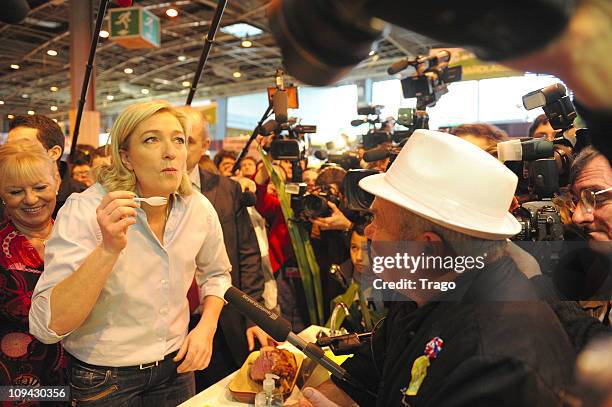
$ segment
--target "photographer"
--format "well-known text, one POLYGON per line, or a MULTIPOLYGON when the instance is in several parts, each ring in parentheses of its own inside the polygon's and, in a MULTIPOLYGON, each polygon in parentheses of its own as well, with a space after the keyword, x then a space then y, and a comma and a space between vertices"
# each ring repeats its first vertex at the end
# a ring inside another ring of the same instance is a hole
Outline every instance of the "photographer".
POLYGON ((473 124, 464 124, 456 127, 451 130, 450 133, 467 141, 477 146, 497 158, 497 145, 498 143, 510 140, 510 139, 506 132, 493 125, 486 123, 475 123, 473 124))
POLYGON ((556 136, 557 136, 557 132, 551 126, 546 114, 540 114, 532 123, 529 128, 528 133, 528 137, 533 138, 541 138, 547 141, 553 141, 556 136))
POLYGON ((572 300, 578 300, 581 307, 589 314, 597 319, 605 325, 610 325, 610 299, 612 295, 612 277, 609 272, 612 267, 612 248, 610 244, 612 237, 612 170, 609 163, 602 154, 592 147, 587 147, 576 158, 572 166, 570 174, 572 224, 587 241, 587 247, 581 247, 569 256, 554 273, 553 280, 562 297, 572 300))
POLYGON ((323 288, 325 295, 324 304, 326 317, 329 316, 329 306, 331 299, 338 293, 333 288, 333 281, 330 275, 330 269, 333 264, 343 264, 349 257, 349 250, 350 232, 353 225, 341 211, 338 207, 343 198, 341 189, 346 173, 344 169, 334 166, 323 169, 315 181, 315 189, 314 194, 324 198, 329 208, 330 216, 312 218, 311 241, 320 270, 323 288))
MULTIPOLYGON (((342 198, 341 188, 346 174, 344 169, 337 167, 327 167, 321 171, 315 181, 315 193, 324 190, 332 195, 339 203, 342 198)), ((343 213, 334 202, 328 200, 327 203, 331 212, 330 216, 313 218, 312 222, 320 231, 338 231, 347 232, 352 229, 353 224, 343 213)))

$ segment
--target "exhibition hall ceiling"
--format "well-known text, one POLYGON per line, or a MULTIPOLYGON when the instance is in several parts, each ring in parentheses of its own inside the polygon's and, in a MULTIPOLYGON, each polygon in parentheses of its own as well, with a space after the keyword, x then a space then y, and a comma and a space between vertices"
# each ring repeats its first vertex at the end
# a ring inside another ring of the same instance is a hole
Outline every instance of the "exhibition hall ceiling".
MULTIPOLYGON (((96 60, 96 104, 100 111, 113 111, 137 100, 164 98, 178 100, 186 95, 200 56, 208 28, 217 4, 215 0, 182 0, 167 2, 152 0, 135 0, 136 5, 143 7, 159 17, 161 24, 161 47, 153 49, 127 49, 106 38, 100 38, 96 60), (176 17, 169 17, 166 13, 170 7, 179 11, 176 17)), ((29 0, 31 11, 25 21, 16 25, 0 23, 0 99, 0 115, 23 114, 29 110, 63 119, 70 108, 69 60, 70 56, 69 0, 29 0)), ((266 14, 267 0, 229 0, 221 22, 221 28, 245 23, 260 30, 258 34, 248 36, 253 46, 243 47, 243 34, 218 33, 199 86, 196 99, 261 91, 273 84, 273 74, 281 65, 280 52, 269 30, 266 14)), ((386 77, 386 68, 400 58, 426 52, 427 47, 440 45, 422 36, 403 30, 394 28, 388 37, 379 43, 376 53, 353 70, 346 83, 361 79, 386 77)), ((108 29, 108 15, 103 28, 108 29)), ((99 0, 93 0, 96 8, 99 0)))

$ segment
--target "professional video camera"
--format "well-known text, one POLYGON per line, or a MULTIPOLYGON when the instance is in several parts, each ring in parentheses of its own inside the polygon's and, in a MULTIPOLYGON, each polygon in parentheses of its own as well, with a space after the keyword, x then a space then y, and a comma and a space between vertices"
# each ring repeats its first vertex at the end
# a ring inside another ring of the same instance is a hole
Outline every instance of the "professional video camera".
POLYGON ((381 111, 384 106, 380 105, 367 105, 363 106, 358 106, 357 113, 364 118, 359 118, 351 121, 351 125, 355 128, 364 124, 368 124, 369 128, 367 132, 361 136, 363 147, 367 149, 373 148, 383 143, 392 141, 391 129, 383 129, 383 125, 387 124, 380 119, 381 111))
POLYGON ((460 81, 462 77, 462 66, 449 67, 449 63, 451 56, 450 52, 446 50, 442 50, 433 55, 400 60, 388 68, 387 72, 392 75, 411 67, 415 70, 414 74, 401 80, 402 89, 404 98, 417 98, 417 110, 423 110, 436 104, 440 97, 448 92, 448 83, 460 81))
POLYGON ((356 169, 360 168, 360 159, 357 153, 351 151, 347 151, 340 154, 330 153, 324 150, 319 150, 314 153, 315 157, 320 160, 326 161, 327 164, 333 164, 337 165, 341 167, 347 171, 351 169, 356 169))
POLYGON ((269 105, 272 109, 275 116, 274 120, 270 120, 258 127, 259 134, 266 136, 272 135, 273 139, 268 149, 271 155, 274 160, 288 160, 294 162, 302 160, 306 154, 306 145, 304 139, 304 135, 308 133, 315 133, 318 129, 313 125, 303 125, 296 120, 288 118, 288 108, 298 109, 299 105, 297 88, 294 86, 285 86, 284 79, 284 72, 278 68, 275 75, 276 86, 268 87, 268 93, 269 105))
POLYGON ((315 125, 288 124, 288 123, 283 125, 279 126, 278 131, 274 136, 269 148, 271 156, 275 160, 286 160, 294 162, 298 162, 306 157, 306 144, 304 139, 304 135, 310 133, 316 133, 317 130, 315 125))
POLYGON ((354 224, 354 229, 362 231, 371 222, 372 218, 370 207, 375 197, 358 186, 360 180, 365 177, 379 173, 375 170, 365 169, 354 169, 348 171, 344 179, 342 188, 344 200, 343 205, 343 212, 348 219, 354 224))

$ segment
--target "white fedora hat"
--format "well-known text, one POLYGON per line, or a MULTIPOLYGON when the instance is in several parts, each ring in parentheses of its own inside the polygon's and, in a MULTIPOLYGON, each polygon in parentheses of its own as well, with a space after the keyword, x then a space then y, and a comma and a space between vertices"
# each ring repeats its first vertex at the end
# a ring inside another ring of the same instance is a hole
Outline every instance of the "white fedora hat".
POLYGON ((521 231, 520 223, 509 212, 518 180, 517 176, 491 155, 470 143, 450 134, 427 130, 417 130, 410 138, 386 173, 369 176, 362 179, 359 184, 364 190, 407 209, 437 224, 465 234, 485 239, 496 240, 508 238, 521 231))

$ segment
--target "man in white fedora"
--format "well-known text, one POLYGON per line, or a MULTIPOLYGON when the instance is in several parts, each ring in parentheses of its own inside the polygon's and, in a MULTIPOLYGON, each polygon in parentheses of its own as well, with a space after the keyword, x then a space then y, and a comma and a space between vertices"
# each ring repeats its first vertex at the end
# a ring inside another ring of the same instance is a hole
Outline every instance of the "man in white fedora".
POLYGON ((515 262, 505 255, 507 239, 520 231, 520 225, 508 211, 517 183, 517 177, 493 157, 470 143, 448 134, 426 130, 416 130, 387 172, 364 178, 359 186, 376 196, 372 206, 374 220, 366 229, 366 235, 370 240, 374 290, 400 292, 405 300, 394 303, 387 318, 373 334, 372 343, 363 347, 343 364, 347 371, 365 386, 356 389, 334 378, 315 389, 305 388, 299 405, 330 406, 339 405, 384 406, 560 406, 571 376, 574 354, 566 334, 548 305, 538 299, 526 277, 518 271, 515 262), (393 248, 401 248, 402 253, 393 253, 393 248))

